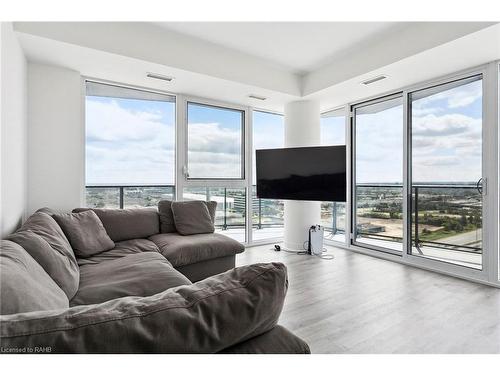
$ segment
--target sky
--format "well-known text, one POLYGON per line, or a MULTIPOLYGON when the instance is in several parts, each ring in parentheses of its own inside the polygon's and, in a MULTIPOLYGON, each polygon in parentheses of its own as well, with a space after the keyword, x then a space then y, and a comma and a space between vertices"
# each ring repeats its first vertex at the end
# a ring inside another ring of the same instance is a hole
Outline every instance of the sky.
MULTIPOLYGON (((443 86, 443 91, 435 93, 429 91, 419 92, 418 97, 412 101, 411 124, 412 148, 412 183, 476 182, 481 176, 482 128, 482 81, 475 81, 461 86, 449 89, 443 86)), ((361 183, 403 183, 403 108, 401 100, 399 105, 374 113, 356 115, 356 180, 361 183)))
POLYGON ((413 101, 412 108, 412 147, 413 182, 476 182, 482 177, 482 81, 478 80, 467 84, 413 101))
MULTIPOLYGON (((174 184, 175 152, 175 103, 168 102, 86 96, 86 184, 174 184)), ((476 182, 481 176, 481 134, 482 120, 481 81, 475 81, 461 86, 434 93, 420 92, 412 104, 412 173, 414 182, 476 182)), ((243 125, 242 112, 188 103, 188 162, 190 178, 239 178, 241 174, 243 125)), ((361 183, 401 183, 403 170, 403 109, 400 101, 390 108, 358 114, 356 118, 356 180, 361 183)), ((256 111, 253 114, 253 149, 284 147, 284 118, 280 115, 256 111)), ((321 119, 321 145, 345 144, 345 121, 343 116, 325 118, 321 119)))

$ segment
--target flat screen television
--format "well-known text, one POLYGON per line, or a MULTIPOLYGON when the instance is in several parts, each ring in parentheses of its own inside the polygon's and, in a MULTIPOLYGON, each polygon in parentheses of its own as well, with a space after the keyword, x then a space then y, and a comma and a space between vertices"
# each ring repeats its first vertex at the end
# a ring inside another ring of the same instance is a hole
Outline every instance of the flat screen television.
POLYGON ((296 200, 313 201, 325 201, 346 202, 346 146, 322 146, 320 147, 306 147, 256 150, 257 198, 296 200))

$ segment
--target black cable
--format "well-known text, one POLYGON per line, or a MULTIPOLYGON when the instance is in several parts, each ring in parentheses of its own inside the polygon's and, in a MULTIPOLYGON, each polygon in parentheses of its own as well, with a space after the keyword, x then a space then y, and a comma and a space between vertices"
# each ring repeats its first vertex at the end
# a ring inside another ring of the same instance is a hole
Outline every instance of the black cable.
MULTIPOLYGON (((334 255, 330 254, 324 254, 318 255, 310 253, 309 252, 308 250, 302 251, 295 251, 282 248, 280 245, 277 244, 273 246, 275 247, 270 249, 270 250, 277 251, 281 251, 297 255, 311 255, 316 256, 321 259, 328 260, 332 260, 334 259, 334 255)), ((328 251, 327 249, 323 247, 322 252, 324 253, 328 251)), ((310 241, 305 241, 303 244, 303 249, 305 244, 309 242, 310 241)))

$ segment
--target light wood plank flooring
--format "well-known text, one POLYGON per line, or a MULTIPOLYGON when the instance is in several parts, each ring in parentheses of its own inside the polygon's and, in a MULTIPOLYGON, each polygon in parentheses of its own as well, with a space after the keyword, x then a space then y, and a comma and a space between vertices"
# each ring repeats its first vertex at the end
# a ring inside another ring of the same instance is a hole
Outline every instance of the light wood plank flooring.
POLYGON ((308 342, 313 353, 500 353, 500 289, 474 283, 329 246, 329 252, 335 256, 335 260, 323 260, 316 257, 270 251, 271 245, 249 248, 237 258, 237 265, 276 261, 287 264, 289 279, 289 289, 280 323, 308 342))

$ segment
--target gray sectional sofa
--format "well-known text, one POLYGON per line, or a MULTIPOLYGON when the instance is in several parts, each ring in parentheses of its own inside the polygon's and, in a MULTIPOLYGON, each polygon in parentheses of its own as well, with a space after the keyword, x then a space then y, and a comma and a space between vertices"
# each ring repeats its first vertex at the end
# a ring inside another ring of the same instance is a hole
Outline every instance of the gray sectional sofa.
MULTIPOLYGON (((177 232, 169 201, 160 203, 159 209, 94 209, 86 216, 99 221, 99 231, 79 230, 78 226, 88 208, 74 209, 74 215, 66 214, 70 224, 78 227, 69 233, 62 214, 56 214, 48 209, 41 209, 29 218, 20 229, 1 242, 0 257, 0 346, 2 353, 31 353, 39 351, 57 353, 309 353, 308 344, 277 324, 288 286, 286 267, 280 263, 258 264, 235 268, 235 255, 244 251, 243 245, 221 234, 207 233, 184 235, 177 232), (85 255, 76 244, 99 236, 100 229, 105 234, 109 249, 85 255)), ((212 222, 215 216, 215 207, 207 203, 212 222)))

